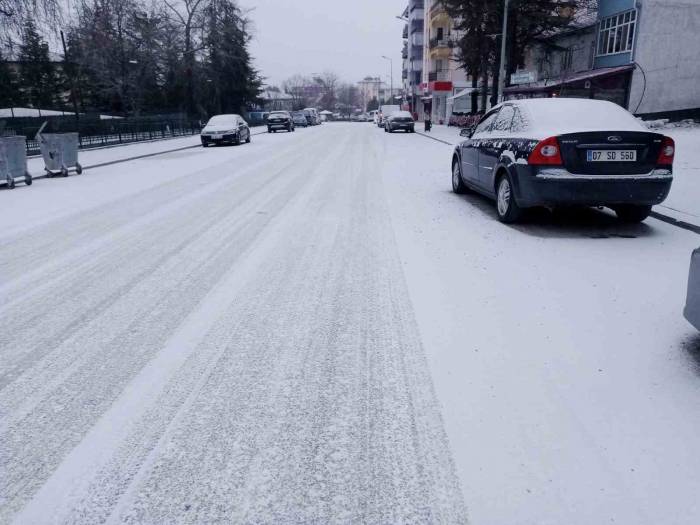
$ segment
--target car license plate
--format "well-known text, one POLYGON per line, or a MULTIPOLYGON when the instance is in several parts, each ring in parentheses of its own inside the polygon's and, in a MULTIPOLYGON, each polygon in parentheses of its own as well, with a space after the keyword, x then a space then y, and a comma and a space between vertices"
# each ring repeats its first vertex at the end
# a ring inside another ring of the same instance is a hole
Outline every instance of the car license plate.
POLYGON ((587 162, 635 162, 637 159, 637 150, 587 150, 587 162))
POLYGON ((212 134, 212 139, 215 140, 219 140, 223 138, 223 135, 219 134, 214 134, 213 136, 212 134))

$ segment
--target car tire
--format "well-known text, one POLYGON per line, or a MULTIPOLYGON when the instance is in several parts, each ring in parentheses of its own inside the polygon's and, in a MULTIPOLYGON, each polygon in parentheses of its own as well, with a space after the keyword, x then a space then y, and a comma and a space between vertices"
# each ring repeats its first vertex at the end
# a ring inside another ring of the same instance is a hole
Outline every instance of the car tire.
POLYGON ((517 203, 514 196, 512 180, 506 172, 499 177, 496 186, 496 205, 498 218, 500 222, 508 224, 516 223, 522 218, 523 210, 517 203))
POLYGON ((653 207, 649 205, 624 205, 615 207, 614 210, 619 220, 626 223, 640 223, 647 219, 651 213, 653 207))
POLYGON ((469 192, 469 188, 467 186, 464 182, 462 177, 461 168, 459 161, 455 159, 452 166, 452 184, 453 192, 457 194, 465 194, 469 192))
POLYGON ((251 135, 249 131, 245 142, 248 144, 251 143, 251 135))
POLYGON ((14 189, 16 184, 14 178, 10 178, 7 178, 7 188, 10 189, 14 189))
POLYGON ((210 145, 206 143, 202 143, 202 147, 205 148, 206 148, 210 145))
POLYGON ((27 172, 25 175, 25 184, 28 186, 32 185, 33 181, 33 179, 31 175, 27 172))
POLYGON ((81 175, 83 171, 82 165, 80 163, 76 163, 76 174, 81 175))

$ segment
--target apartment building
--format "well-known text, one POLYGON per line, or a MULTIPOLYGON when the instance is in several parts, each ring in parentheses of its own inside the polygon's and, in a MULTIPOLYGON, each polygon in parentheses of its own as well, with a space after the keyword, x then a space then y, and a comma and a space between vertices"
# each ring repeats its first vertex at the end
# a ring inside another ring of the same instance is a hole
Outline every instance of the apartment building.
POLYGON ((455 42, 459 35, 455 31, 453 21, 439 0, 425 0, 424 47, 423 70, 421 87, 425 112, 429 112, 434 123, 448 123, 450 116, 450 99, 467 88, 471 85, 464 70, 460 69, 455 56, 455 42))
POLYGON ((525 83, 511 86, 506 89, 506 98, 561 96, 603 99, 612 101, 639 115, 653 117, 700 118, 700 61, 697 56, 700 45, 700 0, 685 0, 681 2, 670 2, 659 0, 599 0, 598 9, 591 20, 576 20, 570 29, 543 38, 528 50, 524 71, 512 78, 525 79, 525 83))
POLYGON ((423 105, 421 101, 422 93, 421 86, 423 79, 424 42, 424 0, 410 0, 402 16, 406 23, 403 29, 403 36, 404 44, 402 55, 403 60, 402 77, 406 104, 409 111, 418 115, 419 119, 423 119, 423 105))

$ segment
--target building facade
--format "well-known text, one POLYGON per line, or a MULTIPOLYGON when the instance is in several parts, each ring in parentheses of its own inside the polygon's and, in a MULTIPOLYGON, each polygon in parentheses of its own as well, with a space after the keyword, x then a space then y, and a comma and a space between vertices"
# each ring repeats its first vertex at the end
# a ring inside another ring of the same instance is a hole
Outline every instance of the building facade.
POLYGON ((539 40, 527 51, 525 73, 537 80, 528 84, 512 85, 506 89, 506 98, 546 96, 564 96, 603 99, 615 102, 636 114, 644 116, 685 117, 700 118, 700 61, 698 57, 700 42, 700 0, 685 0, 681 2, 667 2, 660 0, 599 0, 597 11, 592 22, 576 25, 577 20, 566 30, 539 40))
POLYGON ((629 66, 632 70, 628 95, 627 108, 635 114, 669 116, 674 114, 700 117, 700 0, 686 0, 679 2, 656 0, 599 0, 598 38, 594 68, 629 66))
POLYGON ((423 81, 424 37, 424 19, 425 15, 424 0, 410 0, 403 14, 406 24, 403 29, 404 48, 402 53, 403 63, 402 75, 405 98, 406 109, 418 115, 419 119, 423 119, 423 105, 421 101, 422 94, 421 85, 423 81))
POLYGON ((465 72, 460 68, 455 56, 455 42, 459 37, 454 28, 455 24, 439 0, 425 0, 425 13, 423 79, 421 86, 425 110, 429 112, 434 123, 448 123, 450 116, 450 99, 455 95, 467 89, 471 84, 465 72))
MULTIPOLYGON (((363 110, 366 111, 370 102, 375 98, 381 105, 386 101, 395 100, 397 96, 401 99, 402 91, 401 87, 394 87, 392 94, 390 84, 386 82, 380 77, 367 76, 356 84, 359 92, 360 104, 363 110)), ((397 104, 400 102, 394 102, 397 104)))

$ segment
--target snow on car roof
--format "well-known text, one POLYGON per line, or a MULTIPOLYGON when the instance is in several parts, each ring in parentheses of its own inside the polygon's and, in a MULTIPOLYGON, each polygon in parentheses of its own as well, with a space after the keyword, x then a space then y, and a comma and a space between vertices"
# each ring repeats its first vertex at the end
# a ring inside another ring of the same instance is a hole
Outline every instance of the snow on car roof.
POLYGON ((217 115, 212 117, 208 122, 210 124, 230 122, 231 121, 239 118, 240 117, 236 114, 220 114, 222 115, 217 115))
POLYGON ((542 98, 540 99, 526 99, 509 102, 525 109, 527 115, 523 115, 527 121, 526 128, 534 138, 542 138, 553 135, 568 133, 591 131, 649 131, 632 114, 617 104, 608 101, 600 100, 568 98, 542 98))

